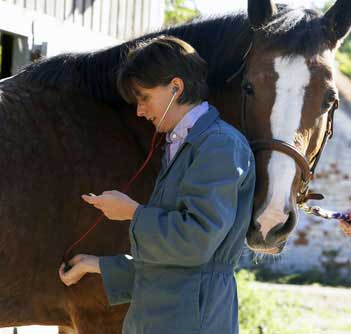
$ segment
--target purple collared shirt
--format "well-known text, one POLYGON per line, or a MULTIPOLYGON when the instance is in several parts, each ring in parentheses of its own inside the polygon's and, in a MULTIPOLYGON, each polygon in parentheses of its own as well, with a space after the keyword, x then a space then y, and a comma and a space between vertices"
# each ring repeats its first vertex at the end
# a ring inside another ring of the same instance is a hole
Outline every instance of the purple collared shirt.
POLYGON ((188 132, 194 125, 199 118, 208 111, 208 103, 209 102, 205 101, 200 104, 196 106, 189 111, 184 116, 178 123, 174 129, 170 132, 166 134, 166 141, 170 144, 166 145, 167 165, 171 161, 179 148, 183 144, 185 139, 188 134, 188 132))

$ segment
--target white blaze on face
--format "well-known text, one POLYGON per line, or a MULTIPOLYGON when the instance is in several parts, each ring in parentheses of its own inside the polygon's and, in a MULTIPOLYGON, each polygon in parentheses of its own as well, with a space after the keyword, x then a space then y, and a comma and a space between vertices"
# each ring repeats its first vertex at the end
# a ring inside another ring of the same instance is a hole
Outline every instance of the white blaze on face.
MULTIPOLYGON (((310 72, 303 56, 297 56, 293 57, 277 57, 274 61, 274 70, 278 75, 278 79, 276 83, 276 99, 274 103, 270 120, 273 139, 278 139, 293 145, 296 132, 299 127, 304 101, 305 89, 308 85, 310 81, 310 72)), ((257 220, 261 227, 261 231, 264 239, 273 227, 288 220, 288 215, 284 212, 289 203, 290 192, 293 180, 296 173, 296 165, 294 159, 284 154, 273 150, 268 166, 268 189, 267 200, 262 211, 257 220)))

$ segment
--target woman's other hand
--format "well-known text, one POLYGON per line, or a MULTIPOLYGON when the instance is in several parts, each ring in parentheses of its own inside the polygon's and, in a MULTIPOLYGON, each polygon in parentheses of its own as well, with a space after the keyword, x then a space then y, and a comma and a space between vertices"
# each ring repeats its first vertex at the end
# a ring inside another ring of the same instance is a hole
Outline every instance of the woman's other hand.
MULTIPOLYGON (((340 220, 339 222, 339 226, 342 230, 345 236, 351 237, 351 224, 348 222, 344 220, 340 220)), ((349 210, 345 213, 349 215, 349 220, 351 220, 351 210, 349 210)))
POLYGON ((61 280, 65 285, 69 286, 76 283, 87 273, 101 273, 99 265, 99 257, 93 255, 79 254, 68 261, 68 263, 72 268, 66 272, 64 270, 65 265, 66 264, 62 263, 59 269, 59 275, 61 280))
POLYGON ((105 191, 100 195, 96 196, 82 195, 82 199, 88 203, 99 209, 103 212, 105 216, 111 220, 131 220, 133 217, 135 211, 139 204, 135 201, 125 194, 116 190, 110 191, 105 191))

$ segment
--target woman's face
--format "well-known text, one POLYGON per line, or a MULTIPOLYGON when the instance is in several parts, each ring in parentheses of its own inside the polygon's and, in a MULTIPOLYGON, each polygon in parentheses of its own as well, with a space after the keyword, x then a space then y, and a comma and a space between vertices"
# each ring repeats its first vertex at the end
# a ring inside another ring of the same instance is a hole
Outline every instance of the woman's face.
MULTIPOLYGON (((172 88, 174 88, 174 84, 170 84, 166 86, 157 86, 153 88, 145 88, 140 86, 136 86, 135 88, 137 103, 137 117, 144 117, 153 123, 156 128, 168 106, 173 96, 172 88)), ((176 117, 176 108, 175 108, 178 102, 174 101, 171 106, 160 126, 158 132, 168 132, 172 130, 175 126, 177 122, 178 117, 176 117)))

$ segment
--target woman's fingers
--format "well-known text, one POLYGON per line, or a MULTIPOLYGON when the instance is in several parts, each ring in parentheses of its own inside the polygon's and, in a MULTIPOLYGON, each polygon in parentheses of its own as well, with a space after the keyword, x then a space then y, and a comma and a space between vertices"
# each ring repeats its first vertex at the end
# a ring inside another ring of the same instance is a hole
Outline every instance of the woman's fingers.
POLYGON ((65 263, 62 263, 60 267, 59 268, 59 274, 60 278, 64 276, 64 271, 65 263))
POLYGON ((90 204, 94 204, 99 202, 99 197, 97 196, 91 196, 83 194, 82 196, 81 194, 82 199, 89 203, 90 204))
POLYGON ((79 281, 82 276, 86 273, 84 270, 82 263, 83 260, 86 255, 84 254, 78 254, 69 260, 68 263, 72 268, 66 272, 65 271, 65 263, 62 263, 59 268, 59 274, 60 278, 64 284, 68 286, 72 284, 74 284, 79 281))
POLYGON ((82 261, 85 256, 85 254, 78 254, 76 255, 68 261, 68 264, 72 266, 74 266, 78 263, 82 261))
POLYGON ((339 225, 343 232, 346 236, 351 236, 351 224, 348 223, 344 221, 340 221, 339 225))
POLYGON ((78 282, 86 273, 86 272, 83 268, 79 263, 72 267, 69 271, 65 272, 64 271, 64 267, 65 267, 64 263, 60 266, 59 270, 59 274, 60 278, 65 285, 69 286, 78 282))
POLYGON ((89 196, 84 194, 80 196, 82 197, 82 199, 88 203, 92 205, 96 208, 102 210, 103 206, 103 202, 101 198, 100 197, 95 195, 96 196, 89 196))
POLYGON ((64 270, 65 265, 66 264, 62 263, 59 269, 59 276, 61 280, 64 284, 68 286, 71 285, 71 280, 70 275, 66 275, 65 271, 64 270))

